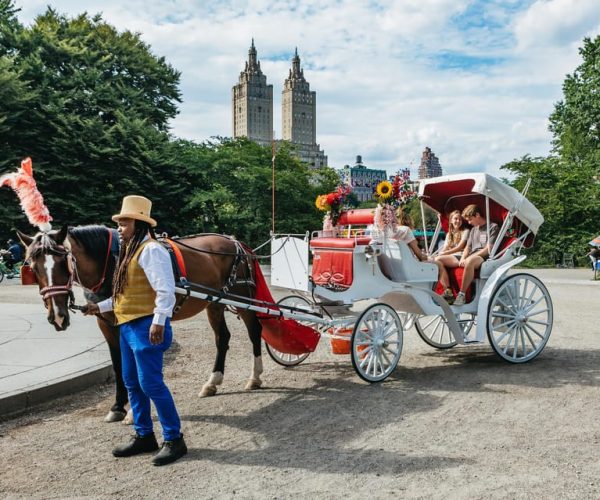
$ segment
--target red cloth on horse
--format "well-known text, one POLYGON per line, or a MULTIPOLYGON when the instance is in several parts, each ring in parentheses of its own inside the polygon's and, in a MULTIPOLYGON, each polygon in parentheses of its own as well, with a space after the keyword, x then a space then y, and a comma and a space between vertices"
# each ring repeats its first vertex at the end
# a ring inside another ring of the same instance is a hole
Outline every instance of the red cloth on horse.
MULTIPOLYGON (((257 313, 257 317, 262 325, 262 338, 273 348, 282 353, 298 355, 314 351, 320 338, 320 333, 310 327, 303 325, 292 319, 288 319, 279 317, 274 317, 264 313, 257 313)), ((255 300, 271 303, 275 303, 265 279, 257 259, 254 259, 254 263, 256 290, 255 300)))

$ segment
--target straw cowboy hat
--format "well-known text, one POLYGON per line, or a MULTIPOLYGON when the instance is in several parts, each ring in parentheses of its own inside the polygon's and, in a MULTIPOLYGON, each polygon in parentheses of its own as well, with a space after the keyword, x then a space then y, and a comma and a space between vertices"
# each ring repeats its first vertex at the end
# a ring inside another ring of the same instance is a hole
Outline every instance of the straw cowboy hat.
POLYGON ((152 202, 143 196, 131 195, 123 198, 122 205, 120 213, 112 216, 112 220, 116 222, 120 219, 126 218, 144 221, 151 225, 151 227, 155 227, 157 224, 156 220, 150 217, 152 202))

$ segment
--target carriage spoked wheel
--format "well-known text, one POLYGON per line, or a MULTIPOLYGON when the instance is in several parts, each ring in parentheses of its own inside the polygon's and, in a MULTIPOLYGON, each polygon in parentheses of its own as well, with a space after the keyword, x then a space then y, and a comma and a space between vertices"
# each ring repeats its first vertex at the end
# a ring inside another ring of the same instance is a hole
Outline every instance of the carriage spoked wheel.
MULTIPOLYGON (((448 349, 454 347, 458 343, 451 331, 444 316, 438 315, 432 316, 420 316, 414 321, 415 327, 420 337, 429 345, 438 349, 448 349)), ((457 316, 457 320, 465 336, 469 333, 474 323, 475 315, 468 313, 462 313, 457 316)))
MULTIPOLYGON (((266 351, 275 362, 285 367, 295 366, 303 362, 308 357, 310 353, 296 354, 283 353, 275 349, 267 343, 265 342, 266 351)), ((295 295, 291 295, 283 298, 277 302, 277 304, 289 306, 307 310, 308 311, 313 311, 309 301, 301 296, 295 295)), ((299 323, 315 328, 318 326, 313 323, 303 321, 299 321, 299 323)))
POLYGON ((393 308, 385 304, 378 303, 370 306, 362 313, 355 325, 351 339, 351 355, 352 363, 358 375, 364 380, 370 382, 380 382, 389 376, 397 366, 401 355, 403 343, 403 331, 401 319, 393 308))
POLYGON ((487 321, 488 338, 495 352, 504 359, 512 363, 522 363, 532 360, 543 350, 550 336, 553 324, 553 305, 548 291, 541 281, 532 275, 520 273, 508 277, 498 285, 492 296, 489 307, 487 321))

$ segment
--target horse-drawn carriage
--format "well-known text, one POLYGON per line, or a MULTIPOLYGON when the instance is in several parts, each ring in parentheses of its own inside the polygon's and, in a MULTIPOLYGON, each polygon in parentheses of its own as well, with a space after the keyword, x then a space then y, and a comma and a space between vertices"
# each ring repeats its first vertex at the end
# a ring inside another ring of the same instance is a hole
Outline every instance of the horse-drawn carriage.
MULTIPOLYGON (((312 316, 302 320, 337 341, 348 341, 353 365, 360 377, 371 382, 383 381, 395 368, 401 355, 404 331, 413 326, 424 341, 435 348, 446 349, 459 344, 489 342, 496 353, 505 360, 514 363, 522 363, 533 359, 542 351, 550 336, 553 320, 553 308, 549 292, 539 279, 527 273, 508 274, 510 270, 527 258, 520 251, 530 245, 543 219, 539 211, 518 191, 486 173, 448 176, 423 180, 419 189, 420 200, 438 213, 438 224, 431 242, 425 237, 425 249, 430 255, 434 253, 441 229, 448 229, 447 213, 476 203, 486 213, 487 227, 494 221, 501 229, 489 257, 482 265, 467 296, 467 303, 460 306, 449 305, 436 289, 439 268, 433 263, 419 261, 406 244, 390 239, 384 232, 381 238, 373 238, 368 229, 373 223, 373 210, 350 210, 342 213, 333 232, 317 232, 312 239, 278 235, 272 241, 272 284, 295 290, 297 294, 284 299, 282 303, 312 316), (313 256, 312 272, 309 277, 308 256, 309 248, 313 256)), ((273 349, 267 336, 267 350, 279 363, 291 365, 301 362, 309 354, 286 349, 280 343, 273 349)), ((464 267, 451 270, 453 285, 460 283, 464 267)))
MULTIPOLYGON (((295 293, 275 303, 265 282, 254 253, 233 238, 211 234, 196 235, 174 239, 169 244, 186 271, 176 287, 178 297, 173 320, 185 319, 205 309, 215 334, 217 352, 211 376, 200 395, 213 395, 222 381, 230 334, 225 322, 225 309, 231 307, 246 324, 253 347, 253 366, 247 389, 261 387, 261 334, 271 358, 287 367, 302 362, 317 346, 322 335, 330 337, 334 353, 349 353, 357 375, 369 382, 381 382, 393 372, 401 356, 404 331, 414 327, 423 340, 435 348, 445 349, 471 342, 489 342, 500 358, 516 364, 534 359, 544 349, 552 330, 553 306, 545 284, 531 274, 508 272, 526 258, 520 251, 531 244, 544 218, 521 193, 488 174, 446 176, 422 181, 419 190, 420 201, 438 213, 438 225, 430 242, 424 230, 426 251, 433 256, 440 233, 448 227, 447 213, 475 203, 484 211, 487 221, 500 225, 499 235, 488 258, 482 265, 464 305, 449 305, 436 289, 439 271, 433 262, 419 262, 407 245, 389 238, 385 232, 378 238, 368 231, 375 221, 372 209, 343 211, 332 231, 306 235, 272 235, 271 283, 295 293), (309 251, 313 254, 312 271, 309 267, 309 251)), ((85 288, 87 300, 98 301, 111 295, 115 258, 115 231, 102 226, 65 227, 58 231, 43 230, 33 237, 20 233, 48 312, 48 320, 58 331, 69 327, 69 312, 76 309, 71 288, 75 282, 85 288)), ((98 324, 107 339, 116 376, 117 396, 107 420, 123 419, 127 395, 121 379, 118 329, 99 316, 98 324)), ((455 284, 461 282, 461 267, 451 276, 455 284)))

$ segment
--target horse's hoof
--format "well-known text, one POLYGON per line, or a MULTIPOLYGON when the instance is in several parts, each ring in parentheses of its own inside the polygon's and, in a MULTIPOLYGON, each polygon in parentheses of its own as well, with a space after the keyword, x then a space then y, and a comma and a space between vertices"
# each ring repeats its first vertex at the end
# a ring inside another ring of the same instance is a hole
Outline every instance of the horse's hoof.
POLYGON ((123 424, 128 425, 133 425, 134 422, 133 417, 133 413, 131 409, 127 412, 127 414, 123 420, 123 424))
POLYGON ((217 388, 216 385, 212 384, 205 384, 202 389, 198 396, 202 398, 214 396, 217 392, 217 388))
POLYGON ((260 389, 262 386, 262 380, 250 379, 247 383, 245 387, 245 390, 251 391, 252 390, 260 389))
POLYGON ((121 421, 126 417, 127 413, 127 412, 123 410, 124 411, 116 410, 117 411, 110 410, 104 419, 104 422, 109 423, 117 422, 121 421))

